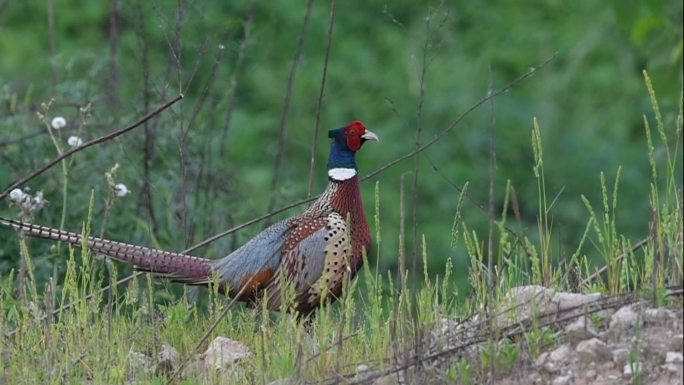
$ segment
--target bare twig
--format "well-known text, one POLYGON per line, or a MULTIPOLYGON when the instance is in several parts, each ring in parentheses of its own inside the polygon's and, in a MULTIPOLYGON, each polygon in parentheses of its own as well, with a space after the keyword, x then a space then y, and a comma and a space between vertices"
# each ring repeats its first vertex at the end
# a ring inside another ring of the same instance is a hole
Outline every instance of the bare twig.
POLYGON ((366 175, 362 180, 366 180, 374 177, 380 173, 402 161, 410 158, 425 150, 437 142, 445 135, 451 131, 467 116, 483 104, 496 97, 511 90, 543 68, 556 58, 557 53, 554 54, 536 67, 532 67, 524 74, 515 79, 502 88, 501 88, 479 100, 458 116, 450 125, 445 128, 429 141, 412 151, 389 162, 383 166, 366 175))
MULTIPOLYGON (((489 186, 488 219, 489 224, 488 233, 488 259, 487 263, 488 275, 488 297, 487 304, 493 300, 494 288, 494 254, 493 250, 494 224, 494 188, 496 173, 496 156, 495 149, 496 127, 496 120, 494 99, 490 99, 490 149, 489 186)), ((489 69, 490 82, 488 89, 488 93, 493 92, 493 77, 490 64, 489 69)))
POLYGON ((331 0, 331 6, 327 42, 320 88, 316 108, 316 116, 311 151, 311 158, 309 178, 307 193, 307 197, 311 196, 313 187, 313 183, 315 176, 316 154, 318 137, 320 126, 320 117, 322 106, 327 74, 329 58, 332 45, 332 40, 335 15, 335 10, 336 4, 335 0, 331 0))
POLYGON ((109 40, 109 91, 110 105, 115 108, 119 106, 118 87, 118 72, 117 57, 119 34, 120 6, 119 0, 111 0, 109 40))
POLYGON ((128 127, 115 131, 111 133, 89 141, 78 147, 71 148, 27 176, 19 180, 14 182, 6 188, 0 195, 0 201, 4 198, 14 189, 22 186, 29 181, 38 176, 56 164, 74 154, 87 148, 113 139, 138 127, 157 115, 164 110, 168 108, 183 98, 182 93, 175 98, 156 109, 128 127))
POLYGON ((226 113, 220 141, 221 144, 219 152, 222 158, 224 155, 227 147, 225 142, 232 118, 233 112, 235 108, 235 97, 238 84, 238 75, 242 68, 247 48, 251 42, 251 33, 254 22, 254 10, 255 0, 250 0, 245 16, 244 33, 243 39, 239 46, 234 68, 229 81, 229 88, 227 94, 227 102, 226 113))
MULTIPOLYGON (((427 73, 427 58, 430 39, 430 24, 431 18, 429 14, 426 20, 426 34, 423 49, 421 72, 419 86, 420 91, 417 111, 415 137, 415 149, 419 149, 421 145, 420 138, 423 126, 423 108, 425 97, 425 84, 427 73)), ((411 273, 416 274, 418 255, 418 201, 419 197, 418 190, 419 168, 419 162, 420 158, 417 155, 414 160, 412 195, 413 200, 412 223, 412 262, 411 273)))
POLYGON ((55 61, 57 53, 56 40, 57 33, 55 23, 55 0, 48 0, 48 25, 49 47, 50 66, 51 72, 51 91, 54 96, 56 89, 58 81, 56 65, 55 61))
MULTIPOLYGON (((292 95, 292 90, 296 72, 303 49, 305 39, 307 32, 313 4, 313 0, 307 0, 307 7, 301 31, 299 36, 296 50, 291 64, 287 82, 283 108, 278 129, 278 134, 277 151, 274 160, 274 170, 271 182, 271 192, 275 191, 279 179, 281 167, 282 159, 284 155, 285 148, 286 124, 289 113, 292 95)), ((276 194, 272 193, 268 207, 268 211, 272 210, 275 204, 276 194)))

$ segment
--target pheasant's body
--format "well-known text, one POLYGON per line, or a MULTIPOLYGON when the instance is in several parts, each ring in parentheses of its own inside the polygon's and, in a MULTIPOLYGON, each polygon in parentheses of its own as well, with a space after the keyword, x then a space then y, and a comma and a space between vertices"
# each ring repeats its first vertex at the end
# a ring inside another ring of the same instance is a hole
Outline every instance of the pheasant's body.
MULTIPOLYGON (((114 259, 134 264, 137 268, 187 284, 203 285, 217 280, 224 291, 240 300, 249 301, 263 297, 269 309, 280 310, 283 298, 291 298, 288 293, 294 293, 293 302, 286 305, 302 313, 309 313, 325 301, 337 298, 341 293, 345 279, 353 278, 363 262, 363 255, 370 247, 371 237, 363 206, 354 156, 365 140, 377 140, 376 136, 365 128, 359 121, 328 133, 333 140, 328 166, 330 181, 324 193, 301 215, 286 219, 267 228, 228 256, 216 261, 91 237, 87 240, 87 246, 95 252, 109 256, 114 259)), ((66 242, 79 246, 83 244, 81 234, 0 218, 0 223, 20 229, 31 236, 66 242)))

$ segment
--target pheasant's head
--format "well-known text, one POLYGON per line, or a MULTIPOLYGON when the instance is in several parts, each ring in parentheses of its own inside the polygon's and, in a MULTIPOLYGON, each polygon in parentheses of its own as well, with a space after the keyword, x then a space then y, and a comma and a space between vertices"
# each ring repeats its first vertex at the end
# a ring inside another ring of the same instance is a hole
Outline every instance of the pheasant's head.
POLYGON ((327 165, 329 177, 335 180, 344 180, 356 175, 355 153, 360 150, 363 144, 368 140, 379 141, 378 137, 372 132, 366 129, 365 125, 360 121, 355 121, 347 126, 328 131, 328 137, 332 139, 331 150, 327 165))

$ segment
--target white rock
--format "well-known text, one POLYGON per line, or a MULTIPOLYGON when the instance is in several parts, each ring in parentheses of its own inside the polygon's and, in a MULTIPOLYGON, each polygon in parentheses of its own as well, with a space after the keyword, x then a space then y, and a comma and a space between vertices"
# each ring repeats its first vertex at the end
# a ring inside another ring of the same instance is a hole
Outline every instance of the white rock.
POLYGON ((590 369, 591 370, 587 370, 584 374, 584 378, 589 379, 587 380, 592 380, 596 378, 597 374, 596 370, 590 369))
POLYGON ((564 310, 574 308, 579 308, 583 305, 589 304, 597 301, 602 298, 602 294, 598 293, 592 293, 586 294, 576 293, 558 292, 553 296, 553 300, 558 306, 559 310, 564 310))
POLYGON ((623 376, 627 378, 630 378, 635 375, 641 373, 642 365, 640 362, 633 362, 633 363, 624 365, 623 372, 623 376))
POLYGON ((246 358, 252 356, 252 353, 248 347, 240 342, 224 337, 218 337, 212 341, 207 350, 198 357, 199 366, 204 370, 208 372, 214 370, 219 371, 230 367, 230 366, 238 361, 246 358))
POLYGON ((576 350, 578 354, 580 361, 587 364, 593 362, 601 362, 612 358, 611 356, 611 352, 607 345, 602 341, 597 338, 593 338, 588 340, 582 341, 578 344, 576 350))
POLYGON ((679 334, 670 339, 669 343, 670 347, 670 349, 675 349, 673 350, 682 349, 684 342, 684 334, 679 334))
POLYGON ((668 364, 661 365, 661 369, 662 368, 666 371, 675 374, 679 374, 680 379, 681 377, 681 373, 683 370, 682 364, 666 363, 668 364))
POLYGON ((569 384, 572 379, 572 376, 570 375, 562 375, 564 376, 559 376, 554 379, 552 383, 552 385, 565 385, 569 384))
POLYGON ((651 308, 644 310, 643 315, 644 322, 648 324, 658 324, 662 325, 667 323, 668 321, 677 319, 676 314, 672 310, 664 308, 651 308))
POLYGON ((555 363, 563 362, 569 359, 570 355, 572 354, 572 350, 568 344, 563 344, 551 352, 550 352, 548 356, 548 360, 555 363))
POLYGON ((575 344, 579 342, 590 338, 594 338, 598 336, 598 333, 592 321, 587 319, 584 315, 579 317, 565 328, 565 332, 570 343, 575 344))
POLYGON ((145 354, 138 352, 134 351, 130 351, 128 359, 129 363, 129 381, 135 382, 140 375, 150 373, 153 365, 152 358, 145 354))
POLYGON ((528 319, 534 314, 543 314, 548 313, 556 309, 552 301, 555 291, 538 285, 529 285, 511 288, 502 302, 501 310, 510 310, 508 316, 514 321, 528 319))
POLYGON ((625 364, 627 361, 629 357, 629 349, 623 348, 620 348, 616 349, 612 352, 613 362, 620 366, 625 364))
POLYGON ((180 356, 177 350, 173 347, 169 345, 164 344, 160 352, 156 371, 158 374, 165 373, 171 373, 176 367, 180 359, 180 356))
POLYGON ((676 364, 680 364, 684 363, 684 357, 682 353, 680 352, 672 352, 672 351, 666 353, 665 363, 667 364, 672 363, 676 364))
POLYGON ((637 314, 631 305, 628 305, 621 308, 611 316, 610 326, 609 326, 614 335, 619 335, 623 331, 631 328, 635 326, 637 322, 638 318, 637 314))

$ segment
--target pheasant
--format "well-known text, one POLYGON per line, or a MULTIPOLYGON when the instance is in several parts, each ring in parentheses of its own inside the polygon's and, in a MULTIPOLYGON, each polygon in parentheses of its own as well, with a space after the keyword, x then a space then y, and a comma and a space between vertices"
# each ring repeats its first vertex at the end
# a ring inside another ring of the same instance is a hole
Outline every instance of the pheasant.
MULTIPOLYGON (((344 280, 353 278, 363 263, 363 254, 370 249, 371 236, 363 205, 355 156, 366 141, 377 141, 378 137, 359 121, 355 121, 347 126, 329 131, 328 136, 332 141, 327 167, 329 182, 326 189, 302 214, 283 220, 268 227, 230 254, 218 260, 213 260, 93 237, 87 238, 86 245, 94 252, 108 256, 116 260, 133 264, 138 269, 179 282, 192 285, 206 285, 217 281, 223 293, 244 302, 265 301, 270 310, 279 310, 288 286, 293 289, 294 297, 291 303, 285 304, 288 310, 295 310, 302 314, 309 314, 325 302, 333 301, 342 294, 344 280)), ((27 223, 0 217, 0 223, 18 229, 30 236, 66 242, 79 247, 84 243, 80 234, 27 223)))

